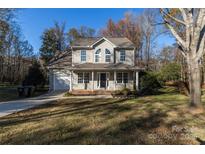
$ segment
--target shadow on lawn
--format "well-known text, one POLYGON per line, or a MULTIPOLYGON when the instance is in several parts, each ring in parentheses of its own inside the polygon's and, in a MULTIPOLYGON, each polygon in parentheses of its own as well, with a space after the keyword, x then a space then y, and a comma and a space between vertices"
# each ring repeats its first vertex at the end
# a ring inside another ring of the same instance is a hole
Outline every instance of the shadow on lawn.
MULTIPOLYGON (((167 112, 174 108, 165 111, 158 107, 154 107, 152 101, 148 100, 145 104, 138 102, 131 104, 126 103, 127 99, 80 99, 69 99, 58 102, 54 102, 50 104, 45 104, 35 108, 5 117, 0 119, 0 128, 10 127, 32 122, 36 122, 40 123, 44 120, 56 119, 50 127, 46 128, 37 128, 31 131, 25 132, 19 132, 5 138, 4 141, 0 141, 1 144, 185 144, 186 142, 180 139, 180 131, 174 138, 166 137, 167 134, 171 136, 172 134, 171 127, 174 123, 165 124, 165 119, 168 117, 167 112), (88 118, 88 121, 75 121, 75 123, 71 125, 63 118, 76 117, 88 118), (99 116, 99 120, 96 121, 96 125, 105 123, 104 127, 92 127, 88 124, 94 116, 99 116), (146 115, 141 114, 137 112, 143 104, 145 105, 146 115), (123 117, 121 119, 117 119, 117 117, 121 116, 123 117), (109 123, 110 119, 114 122, 109 123), (56 110, 50 110, 54 108, 56 110), (127 113, 127 115, 123 114, 127 113)), ((175 109, 177 112, 177 107, 175 109)))
POLYGON ((88 115, 93 112, 96 112, 101 110, 101 108, 108 109, 108 108, 112 109, 114 109, 109 107, 111 106, 115 106, 116 110, 122 110, 125 108, 120 108, 117 103, 121 103, 125 100, 123 99, 112 101, 112 99, 104 99, 105 102, 102 101, 102 99, 94 99, 89 100, 79 99, 74 99, 73 102, 69 103, 70 102, 64 103, 60 103, 55 101, 51 103, 47 104, 40 105, 31 109, 25 110, 27 111, 22 111, 18 113, 15 113, 9 116, 3 117, 0 120, 0 126, 3 127, 15 125, 27 122, 31 122, 38 121, 42 120, 48 117, 53 118, 61 117, 71 115, 81 114, 82 115, 88 115), (39 110, 44 110, 44 109, 48 110, 49 108, 51 109, 54 107, 61 107, 60 109, 50 112, 41 112, 35 113, 36 110, 41 109, 39 110))
POLYGON ((201 145, 205 145, 205 141, 203 140, 198 137, 196 137, 196 139, 200 144, 201 145))

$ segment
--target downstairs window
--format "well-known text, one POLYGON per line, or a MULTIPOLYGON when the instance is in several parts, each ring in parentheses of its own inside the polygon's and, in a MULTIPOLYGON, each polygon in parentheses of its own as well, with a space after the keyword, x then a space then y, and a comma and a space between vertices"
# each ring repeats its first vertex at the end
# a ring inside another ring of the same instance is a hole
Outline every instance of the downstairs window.
POLYGON ((118 73, 117 74, 117 83, 128 83, 128 73, 122 72, 118 73))

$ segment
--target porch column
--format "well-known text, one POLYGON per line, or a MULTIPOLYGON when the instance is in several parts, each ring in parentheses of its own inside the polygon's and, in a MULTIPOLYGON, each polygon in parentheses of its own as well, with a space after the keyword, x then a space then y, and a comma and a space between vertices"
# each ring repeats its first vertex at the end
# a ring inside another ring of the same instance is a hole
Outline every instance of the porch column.
POLYGON ((140 72, 136 71, 136 90, 139 90, 139 73, 140 72))
POLYGON ((114 71, 114 90, 116 90, 116 71, 114 71))
POLYGON ((71 71, 70 76, 70 90, 68 91, 72 92, 72 88, 74 87, 72 87, 73 81, 73 71, 71 71))
POLYGON ((94 91, 94 72, 92 70, 92 91, 94 91))

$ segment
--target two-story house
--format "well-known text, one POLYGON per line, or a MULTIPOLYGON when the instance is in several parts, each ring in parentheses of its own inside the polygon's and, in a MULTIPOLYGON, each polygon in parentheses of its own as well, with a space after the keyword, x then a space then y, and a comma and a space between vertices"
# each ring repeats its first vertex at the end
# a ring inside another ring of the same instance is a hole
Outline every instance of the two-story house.
POLYGON ((49 75, 50 79, 50 90, 68 90, 74 93, 77 92, 85 92, 108 91, 119 90, 125 87, 131 89, 131 90, 135 88, 138 89, 138 73, 140 69, 136 64, 136 53, 135 46, 129 39, 125 38, 113 38, 104 37, 100 38, 88 38, 80 39, 73 43, 70 48, 70 52, 65 52, 56 58, 57 59, 52 60, 48 67, 50 71, 49 75))

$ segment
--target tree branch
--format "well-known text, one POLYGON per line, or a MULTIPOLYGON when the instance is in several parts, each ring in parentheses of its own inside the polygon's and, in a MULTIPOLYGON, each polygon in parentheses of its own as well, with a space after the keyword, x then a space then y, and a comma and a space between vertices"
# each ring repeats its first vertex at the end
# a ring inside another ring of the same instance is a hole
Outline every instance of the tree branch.
POLYGON ((166 24, 172 33, 173 35, 177 40, 181 47, 182 45, 183 49, 187 49, 185 41, 179 36, 173 27, 170 23, 166 21, 166 18, 165 20, 166 24))
POLYGON ((187 21, 187 17, 186 12, 183 8, 179 8, 180 11, 185 22, 187 21))
POLYGON ((160 9, 162 14, 165 16, 167 16, 176 22, 182 24, 186 26, 186 23, 183 21, 174 17, 168 13, 167 13, 162 9, 160 9))
POLYGON ((205 26, 204 26, 199 35, 198 43, 197 44, 197 48, 196 53, 197 51, 196 55, 197 60, 198 59, 203 55, 204 51, 205 37, 205 26))
MULTIPOLYGON (((205 10, 203 9, 199 9, 199 10, 196 21, 196 27, 200 29, 201 29, 201 26, 204 20, 205 12, 205 10)), ((202 27, 203 29, 203 26, 202 27)))

